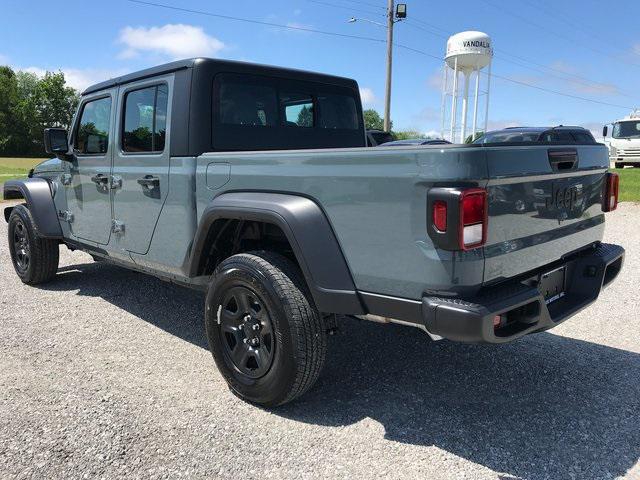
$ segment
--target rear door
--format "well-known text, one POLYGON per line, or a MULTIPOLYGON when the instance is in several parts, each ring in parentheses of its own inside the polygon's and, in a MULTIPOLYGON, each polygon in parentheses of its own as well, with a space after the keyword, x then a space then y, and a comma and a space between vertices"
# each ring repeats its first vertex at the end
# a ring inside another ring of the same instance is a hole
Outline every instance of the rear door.
POLYGON ((169 126, 173 80, 172 75, 129 84, 120 88, 118 95, 119 111, 113 165, 113 211, 116 236, 116 248, 144 255, 148 250, 156 223, 167 195, 169 186, 169 126))
POLYGON ((62 181, 64 186, 68 209, 71 216, 66 217, 70 222, 70 232, 79 239, 104 244, 109 242, 111 227, 111 194, 109 186, 109 176, 114 148, 112 131, 115 117, 116 89, 110 89, 83 97, 76 120, 72 137, 73 160, 71 164, 69 175, 64 175, 62 181))
POLYGON ((608 160, 606 147, 602 145, 524 146, 486 147, 489 178, 487 188, 489 196, 488 238, 485 249, 485 283, 527 272, 560 259, 564 256, 602 239, 604 228, 604 216, 601 205, 608 160))

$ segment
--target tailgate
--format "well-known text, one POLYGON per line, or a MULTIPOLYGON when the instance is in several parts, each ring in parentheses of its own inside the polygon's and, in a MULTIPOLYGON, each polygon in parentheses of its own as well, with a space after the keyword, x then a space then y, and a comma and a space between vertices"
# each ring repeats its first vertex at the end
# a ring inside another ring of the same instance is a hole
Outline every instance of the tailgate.
POLYGON ((602 239, 604 228, 604 215, 601 206, 605 175, 608 168, 608 152, 604 145, 580 146, 564 146, 548 146, 494 147, 487 148, 489 209, 487 245, 485 249, 484 283, 493 282, 527 272, 560 259, 564 256, 602 239))

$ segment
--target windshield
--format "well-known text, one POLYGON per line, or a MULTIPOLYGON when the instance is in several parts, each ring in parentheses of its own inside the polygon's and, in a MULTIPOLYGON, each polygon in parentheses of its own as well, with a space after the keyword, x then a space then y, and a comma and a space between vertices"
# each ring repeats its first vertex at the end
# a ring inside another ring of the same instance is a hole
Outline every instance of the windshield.
POLYGON ((624 122, 615 123, 613 127, 613 132, 612 134, 613 138, 633 138, 640 137, 640 121, 626 121, 624 122))

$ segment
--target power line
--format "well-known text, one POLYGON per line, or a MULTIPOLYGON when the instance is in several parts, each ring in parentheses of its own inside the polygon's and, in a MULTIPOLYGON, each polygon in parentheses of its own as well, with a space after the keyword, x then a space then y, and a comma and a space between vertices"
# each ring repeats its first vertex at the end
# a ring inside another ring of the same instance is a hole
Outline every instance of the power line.
MULTIPOLYGON (((558 68, 541 64, 496 48, 494 50, 508 56, 515 58, 521 62, 530 63, 539 67, 537 68, 505 58, 499 55, 494 56, 497 58, 508 63, 539 72, 544 74, 565 81, 572 81, 587 87, 598 87, 607 88, 614 87, 616 90, 615 94, 635 100, 636 96, 626 93, 613 84, 608 84, 592 80, 576 74, 564 71, 558 68), (549 73, 549 71, 558 72, 560 75, 549 73)), ((406 25, 420 30, 440 38, 447 39, 451 35, 433 32, 419 25, 413 24, 416 20, 412 19, 406 21, 406 25)), ((437 27, 430 25, 431 29, 437 27)))
MULTIPOLYGON (((586 45, 582 42, 571 37, 540 24, 507 9, 503 6, 499 6, 488 0, 484 0, 485 3, 496 9, 535 27, 540 30, 545 31, 559 38, 578 44, 582 47, 585 48, 605 57, 619 60, 619 57, 610 55, 610 54, 602 50, 586 45)), ((640 64, 632 62, 626 62, 629 64, 640 68, 640 64)))
MULTIPOLYGON (((579 96, 558 91, 535 85, 508 77, 493 73, 491 73, 492 78, 496 78, 513 83, 546 92, 566 97, 580 100, 602 105, 614 107, 632 111, 633 107, 619 105, 579 96)), ((441 61, 441 58, 437 56, 415 48, 400 44, 394 43, 395 46, 416 53, 441 61)))
POLYGON ((379 38, 347 34, 342 33, 325 31, 312 28, 293 25, 281 24, 273 22, 250 19, 220 14, 198 10, 185 8, 142 0, 126 0, 129 2, 149 6, 151 6, 189 13, 202 15, 216 18, 274 27, 320 34, 332 36, 384 43, 387 41, 379 38))
POLYGON ((343 0, 352 3, 358 4, 365 5, 381 9, 386 11, 386 7, 363 1, 355 0, 343 0))
POLYGON ((339 8, 353 12, 359 12, 369 14, 369 15, 384 16, 384 14, 370 10, 365 10, 361 8, 342 5, 337 4, 324 1, 320 0, 306 0, 309 2, 321 5, 330 6, 330 7, 339 8))
MULTIPOLYGON (((557 21, 561 21, 573 28, 580 31, 589 37, 594 37, 599 39, 606 43, 610 42, 611 39, 601 34, 592 27, 587 27, 583 24, 573 21, 564 13, 557 8, 557 5, 554 4, 553 9, 547 4, 543 3, 536 3, 530 0, 523 0, 533 8, 542 10, 546 12, 548 16, 557 21)), ((630 37, 624 35, 627 39, 634 40, 630 37)), ((631 52, 637 55, 640 53, 635 52, 631 52)))
MULTIPOLYGON (((379 38, 345 34, 320 30, 316 29, 256 20, 191 9, 142 0, 127 0, 128 2, 189 13, 253 24, 256 24, 287 29, 303 31, 337 37, 354 39, 379 43, 385 43, 385 40, 379 38)), ((542 91, 566 97, 602 105, 629 110, 634 108, 600 101, 562 92, 557 91, 534 85, 507 77, 492 73, 492 77, 542 91)), ((403 44, 395 43, 393 45, 399 48, 441 61, 441 57, 403 44)))

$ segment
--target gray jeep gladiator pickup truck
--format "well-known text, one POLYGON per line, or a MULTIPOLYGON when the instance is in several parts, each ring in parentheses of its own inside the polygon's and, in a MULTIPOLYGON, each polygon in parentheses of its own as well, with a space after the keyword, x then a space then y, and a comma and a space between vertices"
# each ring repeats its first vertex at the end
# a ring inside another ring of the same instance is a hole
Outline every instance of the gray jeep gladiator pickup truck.
POLYGON ((358 86, 353 80, 301 71, 211 59, 192 59, 163 65, 103 82, 85 90, 70 131, 54 128, 45 130, 45 149, 57 157, 38 165, 28 179, 6 182, 4 199, 25 199, 23 204, 4 209, 11 255, 18 277, 28 285, 52 280, 57 272, 59 244, 177 283, 206 291, 205 326, 214 360, 233 391, 246 400, 266 406, 285 404, 308 390, 321 372, 326 350, 326 336, 341 314, 417 327, 436 340, 500 343, 552 328, 591 303, 620 272, 625 250, 602 242, 605 214, 617 207, 618 177, 608 171, 608 154, 605 145, 548 142, 367 148, 358 86))

